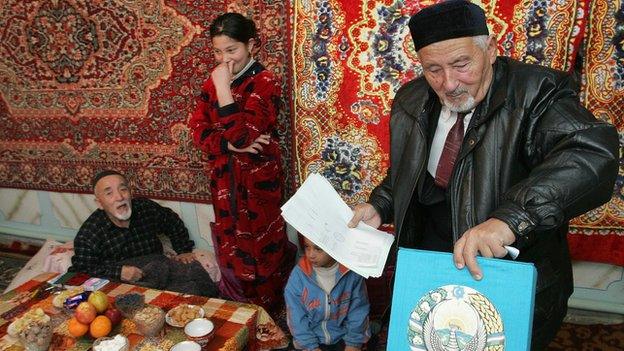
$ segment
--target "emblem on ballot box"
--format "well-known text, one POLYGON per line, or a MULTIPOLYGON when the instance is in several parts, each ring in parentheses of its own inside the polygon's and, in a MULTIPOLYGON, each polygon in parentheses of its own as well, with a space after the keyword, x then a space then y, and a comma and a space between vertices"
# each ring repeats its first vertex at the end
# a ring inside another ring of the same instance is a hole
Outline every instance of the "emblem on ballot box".
POLYGON ((477 257, 477 261, 484 272, 482 279, 476 281, 467 269, 456 269, 451 253, 399 248, 397 257, 396 270, 388 335, 388 350, 406 351, 530 351, 531 335, 537 274, 535 267, 531 264, 506 260, 477 257))
POLYGON ((422 296, 411 312, 408 322, 407 334, 410 350, 451 351, 485 351, 502 350, 504 346, 504 329, 500 314, 488 298, 472 288, 458 285, 448 285, 434 289, 422 296))

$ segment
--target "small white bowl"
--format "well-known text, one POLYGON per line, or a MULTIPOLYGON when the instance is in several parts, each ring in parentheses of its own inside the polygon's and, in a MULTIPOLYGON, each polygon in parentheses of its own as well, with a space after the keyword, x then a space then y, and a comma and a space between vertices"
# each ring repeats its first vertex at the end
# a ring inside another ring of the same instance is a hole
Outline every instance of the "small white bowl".
MULTIPOLYGON (((96 347, 100 346, 101 343, 105 341, 111 340, 115 337, 102 337, 95 340, 92 347, 93 350, 97 350, 96 347)), ((129 340, 124 336, 120 334, 119 334, 122 338, 124 340, 124 344, 119 348, 114 351, 128 351, 129 349, 129 340)))
POLYGON ((213 338, 215 334, 215 330, 213 322, 208 319, 204 318, 196 318, 190 322, 184 327, 184 331, 188 339, 197 343, 204 349, 207 345, 213 338))
POLYGON ((174 345, 170 350, 171 351, 201 351, 201 346, 197 343, 193 341, 183 341, 174 345))

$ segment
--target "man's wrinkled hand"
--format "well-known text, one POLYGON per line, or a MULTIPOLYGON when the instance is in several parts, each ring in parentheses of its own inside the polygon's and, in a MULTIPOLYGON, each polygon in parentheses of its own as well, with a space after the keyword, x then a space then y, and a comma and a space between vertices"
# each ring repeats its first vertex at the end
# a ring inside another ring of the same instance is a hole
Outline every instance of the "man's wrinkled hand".
POLYGON ((360 203, 354 207, 353 212, 353 216, 349 223, 348 222, 348 227, 353 228, 357 227, 358 223, 362 221, 367 224, 374 228, 378 228, 382 224, 382 220, 380 215, 372 205, 368 203, 360 203))
POLYGON ((195 254, 191 252, 187 253, 179 254, 173 257, 173 260, 183 263, 188 264, 192 262, 196 259, 195 256, 195 254))
POLYGON ((354 346, 350 346, 349 345, 345 346, 345 347, 344 351, 361 351, 361 348, 358 348, 354 346))
POLYGON ((123 267, 122 265, 121 275, 121 279, 124 281, 135 282, 141 280, 143 276, 143 271, 137 267, 124 265, 123 267))
POLYGON ((460 269, 467 267, 474 279, 481 280, 484 275, 476 260, 477 255, 490 258, 495 257, 503 257, 507 255, 507 251, 504 246, 512 244, 515 240, 514 234, 506 223, 496 218, 490 218, 484 222, 466 231, 458 241, 454 245, 453 259, 457 268, 460 269))

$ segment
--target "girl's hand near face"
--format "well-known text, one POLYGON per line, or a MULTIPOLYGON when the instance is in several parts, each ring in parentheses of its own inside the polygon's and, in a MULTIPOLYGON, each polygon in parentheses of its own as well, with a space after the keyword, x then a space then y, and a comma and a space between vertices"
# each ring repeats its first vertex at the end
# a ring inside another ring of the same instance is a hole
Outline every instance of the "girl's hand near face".
POLYGON ((215 67, 211 74, 212 80, 217 90, 221 89, 225 89, 230 90, 230 84, 232 76, 232 72, 233 62, 231 61, 229 62, 224 62, 215 67))
MULTIPOLYGON (((235 62, 233 61, 228 61, 227 63, 228 69, 230 73, 230 76, 233 77, 234 73, 234 68, 235 62)), ((230 79, 232 79, 231 77, 230 79)))
POLYGON ((228 62, 223 62, 214 69, 211 74, 211 78, 216 89, 218 102, 220 107, 225 106, 234 102, 231 92, 230 87, 232 77, 232 73, 234 62, 230 61, 228 62))

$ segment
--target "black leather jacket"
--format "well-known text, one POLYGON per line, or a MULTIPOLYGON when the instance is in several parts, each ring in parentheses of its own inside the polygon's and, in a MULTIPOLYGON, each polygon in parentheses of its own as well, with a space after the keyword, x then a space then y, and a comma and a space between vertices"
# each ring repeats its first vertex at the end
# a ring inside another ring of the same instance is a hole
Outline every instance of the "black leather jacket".
MULTIPOLYGON (((554 284, 559 284, 559 297, 567 299, 572 291, 571 267, 566 238, 569 219, 605 203, 611 197, 618 167, 618 134, 612 125, 596 120, 592 114, 580 105, 573 80, 565 73, 534 65, 527 65, 508 58, 499 57, 494 64, 494 78, 487 95, 477 108, 471 120, 447 190, 450 199, 453 235, 455 241, 468 229, 492 217, 500 219, 509 225, 516 237, 515 246, 522 251, 518 260, 535 263, 538 273, 538 292, 554 284)), ((422 76, 406 84, 397 92, 391 111, 391 168, 381 185, 374 189, 369 200, 382 217, 384 223, 394 222, 399 245, 413 248, 422 232, 422 223, 417 206, 415 187, 425 172, 428 153, 427 136, 428 115, 439 100, 422 76)))

